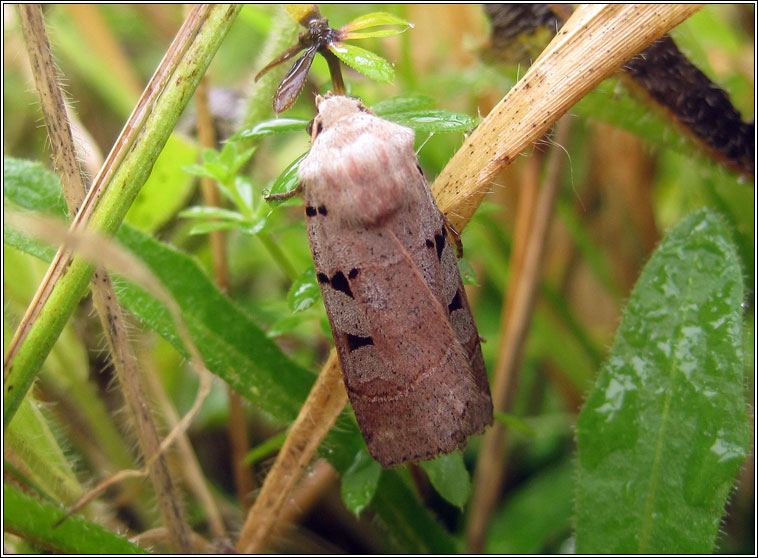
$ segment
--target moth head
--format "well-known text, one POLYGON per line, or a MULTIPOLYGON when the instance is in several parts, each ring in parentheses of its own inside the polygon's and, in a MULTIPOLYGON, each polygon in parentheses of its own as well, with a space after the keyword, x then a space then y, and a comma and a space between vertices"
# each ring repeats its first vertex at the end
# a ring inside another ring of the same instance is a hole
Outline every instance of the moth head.
POLYGON ((316 116, 309 124, 307 129, 312 141, 325 130, 340 120, 362 112, 372 114, 360 100, 345 96, 328 93, 324 96, 317 95, 316 100, 316 104, 318 112, 316 116))

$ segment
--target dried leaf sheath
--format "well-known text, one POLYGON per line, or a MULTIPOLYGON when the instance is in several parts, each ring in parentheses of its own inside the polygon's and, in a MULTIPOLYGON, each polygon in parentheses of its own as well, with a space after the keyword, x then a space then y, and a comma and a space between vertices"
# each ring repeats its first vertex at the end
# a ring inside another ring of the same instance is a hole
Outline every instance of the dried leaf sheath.
POLYGON ((314 121, 312 148, 299 169, 305 197, 309 237, 316 269, 344 373, 346 387, 360 427, 372 455, 385 466, 447 453, 463 445, 469 435, 482 431, 492 420, 492 406, 477 333, 443 221, 413 152, 413 131, 375 117, 356 100, 335 96, 319 100, 319 114, 314 121))

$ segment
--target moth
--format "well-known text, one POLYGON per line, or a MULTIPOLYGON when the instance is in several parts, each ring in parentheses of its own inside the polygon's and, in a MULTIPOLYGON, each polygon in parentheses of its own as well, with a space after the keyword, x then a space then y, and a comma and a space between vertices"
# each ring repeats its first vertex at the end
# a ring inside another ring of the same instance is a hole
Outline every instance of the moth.
POLYGON ((416 157, 412 130, 377 117, 356 99, 334 94, 316 98, 318 113, 310 125, 311 148, 299 166, 299 188, 293 193, 271 196, 281 198, 296 194, 304 196, 307 230, 316 271, 343 372, 345 385, 359 426, 372 456, 385 467, 428 458, 463 447, 469 435, 481 432, 493 419, 492 403, 478 333, 465 293, 445 218, 437 206, 416 157))

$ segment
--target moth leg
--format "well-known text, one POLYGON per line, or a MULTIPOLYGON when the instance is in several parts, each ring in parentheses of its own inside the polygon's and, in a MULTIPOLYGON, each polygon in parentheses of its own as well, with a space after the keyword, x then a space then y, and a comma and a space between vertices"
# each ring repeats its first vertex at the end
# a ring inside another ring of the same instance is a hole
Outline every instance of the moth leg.
POLYGON ((302 195, 303 191, 302 183, 299 183, 297 187, 289 192, 279 193, 270 193, 264 196, 265 201, 280 200, 284 200, 293 197, 297 196, 302 195))
POLYGON ((447 217, 446 214, 442 213, 443 225, 447 230, 452 238, 455 244, 457 257, 460 258, 463 256, 463 247, 460 233, 455 229, 450 221, 447 217))

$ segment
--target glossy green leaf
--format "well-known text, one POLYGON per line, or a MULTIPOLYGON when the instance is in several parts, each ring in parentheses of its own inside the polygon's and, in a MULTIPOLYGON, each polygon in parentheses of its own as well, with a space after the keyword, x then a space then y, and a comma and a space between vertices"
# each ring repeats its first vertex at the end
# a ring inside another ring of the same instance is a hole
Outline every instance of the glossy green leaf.
POLYGON ((367 32, 350 32, 340 36, 342 40, 357 40, 371 38, 384 38, 394 36, 403 33, 406 29, 383 29, 367 32))
POLYGON ((361 73, 374 80, 381 82, 391 82, 394 77, 394 71, 391 65, 388 61, 368 50, 352 45, 340 42, 329 45, 329 50, 337 56, 343 62, 361 73))
POLYGON ((308 124, 308 120, 285 118, 279 118, 258 123, 254 127, 243 130, 237 134, 242 138, 259 138, 280 133, 295 132, 300 132, 305 131, 308 124))
MULTIPOLYGON (((308 153, 304 153, 289 165, 274 182, 270 189, 270 194, 277 194, 288 193, 296 189, 299 184, 298 171, 300 163, 308 153)), ((300 202, 291 202, 291 200, 278 201, 276 200, 270 200, 269 203, 273 205, 281 205, 290 202, 289 204, 300 202)))
POLYGON ((4 530, 18 535, 56 553, 69 554, 99 554, 112 555, 149 553, 122 537, 97 524, 88 521, 76 514, 53 529, 53 525, 64 515, 66 510, 49 502, 39 500, 23 492, 11 484, 3 483, 3 500, 4 530))
POLYGON ((436 491, 446 500, 457 507, 462 508, 468 500, 471 490, 471 482, 469 473, 464 464, 462 454, 459 450, 446 455, 441 455, 432 460, 420 462, 421 467, 425 470, 436 491))
POLYGON ((669 232, 644 269, 628 303, 611 354, 579 416, 577 426, 578 462, 576 509, 576 547, 578 553, 712 553, 727 497, 751 444, 744 390, 742 322, 743 289, 740 265, 728 231, 721 218, 706 209, 695 212, 669 232))
POLYGON ((358 515, 369 505, 375 494, 382 471, 381 465, 371 457, 367 450, 363 449, 356 454, 355 460, 348 470, 342 475, 341 486, 342 499, 348 509, 358 515))
POLYGON ((415 27, 412 23, 392 14, 384 12, 375 12, 363 15, 356 18, 341 28, 340 33, 346 33, 365 28, 386 25, 399 25, 405 28, 399 31, 400 33, 410 27, 415 27))
POLYGON ((293 283, 287 295, 288 306, 292 312, 300 312, 310 307, 320 299, 321 293, 315 271, 311 266, 297 278, 293 283))
POLYGON ((484 551, 488 554, 536 554, 559 550, 558 543, 570 535, 574 489, 574 469, 568 460, 534 476, 510 495, 501 509, 494 514, 488 530, 484 551))
POLYGON ((464 132, 473 129, 476 125, 476 120, 467 114, 443 110, 421 110, 387 114, 383 118, 418 131, 429 132, 464 132))
POLYGON ((383 100, 369 107, 376 115, 381 116, 392 113, 403 112, 428 108, 433 105, 434 101, 431 97, 421 95, 410 97, 394 97, 383 100))

